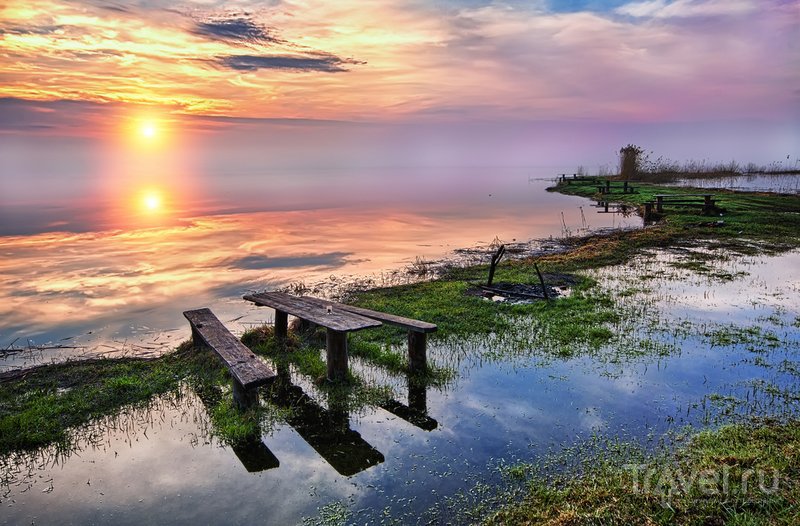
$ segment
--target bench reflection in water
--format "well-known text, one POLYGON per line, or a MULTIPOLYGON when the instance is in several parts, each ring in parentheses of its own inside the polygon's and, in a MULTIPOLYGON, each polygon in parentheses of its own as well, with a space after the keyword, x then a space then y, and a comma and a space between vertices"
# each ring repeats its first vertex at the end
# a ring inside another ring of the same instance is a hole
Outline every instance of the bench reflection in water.
MULTIPOLYGON (((278 468, 280 464, 279 460, 266 445, 261 439, 260 429, 258 433, 250 439, 232 446, 232 450, 238 458, 245 469, 251 473, 264 471, 269 469, 278 468)), ((194 389, 198 397, 206 408, 206 413, 211 413, 213 407, 218 404, 223 394, 220 388, 216 387, 205 387, 195 386, 194 389)))
POLYGON ((282 408, 291 409, 291 413, 286 422, 322 457, 341 475, 351 476, 385 461, 384 455, 364 440, 358 432, 350 428, 349 415, 346 409, 338 408, 325 409, 318 404, 298 386, 291 384, 287 376, 280 371, 278 381, 269 389, 264 391, 265 398, 271 403, 282 408))

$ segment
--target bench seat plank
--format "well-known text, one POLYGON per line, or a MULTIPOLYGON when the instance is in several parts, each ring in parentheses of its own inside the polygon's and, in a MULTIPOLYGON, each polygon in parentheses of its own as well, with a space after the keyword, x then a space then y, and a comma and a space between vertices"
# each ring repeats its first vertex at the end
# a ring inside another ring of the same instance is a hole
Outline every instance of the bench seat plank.
POLYGON ((339 308, 392 325, 398 326, 416 332, 429 333, 437 331, 437 325, 427 322, 404 317, 388 313, 381 312, 359 307, 337 303, 334 308, 339 308))
POLYGON ((232 375, 243 388, 248 389, 264 384, 276 377, 275 373, 238 339, 228 331, 215 315, 207 308, 183 312, 183 314, 192 326, 193 335, 198 335, 223 361, 229 369, 232 375))
POLYGON ((311 301, 317 302, 323 305, 333 307, 334 311, 338 310, 342 310, 380 321, 384 323, 401 327, 414 332, 430 333, 437 331, 437 325, 431 323, 387 313, 326 300, 307 296, 302 296, 302 298, 311 301))
POLYGON ((710 193, 708 194, 655 194, 654 197, 664 199, 682 198, 689 197, 711 197, 715 194, 710 193))
POLYGON ((244 299, 259 305, 273 308, 332 330, 342 332, 354 331, 372 327, 377 327, 381 325, 380 321, 357 314, 334 308, 329 313, 326 305, 317 301, 311 301, 307 298, 292 296, 279 292, 263 292, 250 295, 245 295, 244 299))
MULTIPOLYGON (((665 204, 669 204, 673 205, 678 204, 687 204, 700 206, 704 206, 705 204, 706 203, 695 200, 667 200, 669 201, 665 201, 665 204)), ((710 202, 714 202, 713 200, 710 202)))

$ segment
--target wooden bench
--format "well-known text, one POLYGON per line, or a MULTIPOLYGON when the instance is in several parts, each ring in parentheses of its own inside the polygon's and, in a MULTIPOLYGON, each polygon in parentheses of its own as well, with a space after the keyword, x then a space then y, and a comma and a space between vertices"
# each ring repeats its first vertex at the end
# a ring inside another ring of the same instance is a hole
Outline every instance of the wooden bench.
POLYGON ((233 398, 239 407, 246 407, 254 403, 257 399, 256 387, 268 383, 278 375, 274 372, 237 338, 229 332, 214 314, 207 308, 182 312, 184 316, 189 322, 192 330, 193 342, 195 346, 203 344, 209 347, 216 353, 229 369, 233 380, 233 398))
POLYGON ((626 213, 630 211, 636 210, 636 206, 632 204, 628 203, 617 203, 606 201, 599 201, 595 204, 591 206, 602 209, 597 211, 599 213, 626 213))
POLYGON ((576 174, 572 174, 572 176, 568 178, 568 174, 559 174, 559 182, 566 182, 568 185, 574 182, 577 183, 595 183, 599 181, 599 177, 595 176, 583 176, 576 174))
POLYGON ((714 210, 715 206, 714 194, 660 194, 654 196, 656 199, 656 212, 663 213, 663 208, 664 204, 670 204, 682 206, 691 206, 702 207, 704 214, 714 210), (704 201, 699 202, 699 197, 704 201))
POLYGON ((347 363, 347 333, 367 328, 381 326, 380 321, 340 309, 329 308, 317 300, 313 301, 279 292, 265 292, 244 296, 245 300, 253 302, 257 305, 269 307, 275 309, 275 336, 279 341, 286 338, 288 327, 288 314, 326 328, 326 342, 327 378, 332 381, 343 380, 346 376, 348 368, 347 363))

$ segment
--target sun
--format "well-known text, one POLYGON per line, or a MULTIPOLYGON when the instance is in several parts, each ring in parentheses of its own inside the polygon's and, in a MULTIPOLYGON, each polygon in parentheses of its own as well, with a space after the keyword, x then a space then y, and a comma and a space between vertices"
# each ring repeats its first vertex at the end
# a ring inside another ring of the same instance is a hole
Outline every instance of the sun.
POLYGON ((157 128, 153 122, 145 122, 141 124, 140 129, 141 136, 147 139, 151 139, 155 137, 157 133, 157 128))
POLYGON ((155 211, 159 210, 162 206, 162 199, 160 194, 154 191, 150 191, 145 194, 142 199, 142 203, 145 209, 149 211, 155 211))

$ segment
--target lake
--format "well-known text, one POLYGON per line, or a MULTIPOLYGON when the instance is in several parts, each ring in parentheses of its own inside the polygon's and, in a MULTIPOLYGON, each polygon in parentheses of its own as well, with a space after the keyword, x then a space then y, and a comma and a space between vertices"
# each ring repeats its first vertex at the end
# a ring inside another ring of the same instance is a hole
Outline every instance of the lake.
POLYGON ((87 208, 74 205, 42 206, 32 218, 30 207, 6 207, 5 234, 0 239, 0 349, 28 350, 7 355, 0 369, 82 355, 152 354, 171 349, 190 335, 182 311, 208 306, 236 332, 271 319, 269 312, 256 310, 241 299, 244 293, 284 286, 296 282, 313 283, 331 279, 372 279, 376 285, 392 284, 407 278, 397 272, 416 262, 449 257, 455 249, 490 244, 495 238, 507 243, 575 235, 603 228, 629 228, 642 225, 640 217, 597 213, 586 200, 543 191, 555 179, 555 170, 487 169, 474 170, 331 172, 276 175, 227 177, 225 186, 209 186, 191 202, 179 203, 163 194, 164 210, 132 206, 128 199, 87 208))
MULTIPOLYGON (((611 292, 622 319, 613 325, 614 339, 600 349, 559 359, 536 345, 534 320, 521 318, 508 335, 430 341, 429 362, 456 370, 455 378, 438 386, 422 386, 357 359, 350 360, 353 371, 370 383, 390 389, 396 404, 366 405, 345 413, 333 405, 310 379, 291 371, 291 396, 301 401, 293 417, 265 424, 260 443, 234 450, 212 436, 204 398, 188 389, 156 399, 148 407, 127 409, 81 430, 75 447, 63 452, 55 448, 0 459, 0 523, 82 524, 319 523, 327 516, 345 516, 347 524, 445 523, 483 497, 472 490, 501 479, 498 468, 513 462, 535 460, 596 438, 631 441, 649 448, 687 426, 704 427, 743 417, 796 414, 799 408, 800 292, 800 252, 709 261, 716 271, 701 275, 684 267, 685 250, 652 250, 623 265, 593 270, 600 292, 611 292), (407 418, 402 406, 417 408, 416 418, 407 418)), ((268 309, 257 310, 239 299, 243 292, 296 282, 335 281, 350 275, 395 281, 392 271, 423 260, 447 257, 456 248, 506 241, 574 235, 589 228, 638 228, 640 219, 597 214, 589 201, 545 192, 547 174, 511 169, 469 189, 439 187, 439 202, 393 200, 361 207, 231 211, 171 219, 167 225, 127 231, 44 232, 4 237, 3 306, 3 343, 27 337, 37 343, 77 342, 83 353, 158 351, 188 337, 181 310, 210 305, 235 332, 272 318, 268 309)), ((3 364, 7 368, 67 356, 69 349, 12 352, 3 364)))

